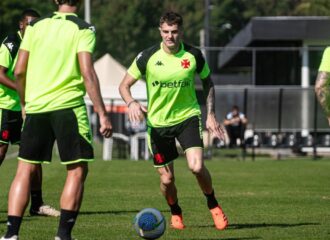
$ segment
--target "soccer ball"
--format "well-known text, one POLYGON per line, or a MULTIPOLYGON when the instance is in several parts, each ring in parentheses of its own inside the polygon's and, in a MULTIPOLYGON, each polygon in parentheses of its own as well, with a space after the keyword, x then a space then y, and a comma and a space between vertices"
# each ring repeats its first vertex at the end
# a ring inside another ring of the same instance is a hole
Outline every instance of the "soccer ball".
POLYGON ((166 222, 164 217, 161 213, 161 212, 156 209, 152 208, 146 208, 137 213, 137 214, 134 219, 134 228, 138 235, 143 238, 146 239, 156 239, 163 235, 164 232, 166 228, 166 222))

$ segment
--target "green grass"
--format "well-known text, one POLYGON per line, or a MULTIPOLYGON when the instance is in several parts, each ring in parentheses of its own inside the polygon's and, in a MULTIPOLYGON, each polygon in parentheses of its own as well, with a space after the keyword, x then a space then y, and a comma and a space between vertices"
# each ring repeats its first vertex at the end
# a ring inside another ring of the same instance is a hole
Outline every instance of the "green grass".
MULTIPOLYGON (((194 178, 187 168, 185 160, 181 158, 175 162, 180 203, 183 209, 185 222, 187 228, 183 231, 176 231, 168 228, 161 239, 178 239, 182 240, 213 239, 241 240, 264 239, 330 239, 330 160, 323 159, 316 161, 308 159, 282 160, 282 161, 260 158, 253 162, 251 160, 241 161, 234 159, 214 159, 205 162, 212 175, 216 193, 230 221, 230 227, 224 231, 215 230, 203 196, 198 187, 194 178)), ((150 161, 140 161, 116 160, 107 162, 102 161, 98 155, 96 162, 90 165, 90 171, 87 179, 84 199, 79 218, 73 232, 74 237, 80 240, 109 239, 139 239, 132 229, 132 219, 139 210, 146 207, 155 207, 163 212, 168 221, 170 216, 168 208, 159 190, 159 181, 158 176, 150 161)), ((20 236, 22 240, 38 240, 53 239, 58 225, 58 219, 42 217, 31 217, 27 215, 24 219, 21 229, 20 236)), ((59 209, 58 203, 65 176, 65 167, 59 164, 58 160, 54 160, 53 164, 44 166, 44 200, 59 209)), ((0 234, 4 233, 6 229, 7 192, 15 172, 16 159, 6 159, 0 170, 0 234)))

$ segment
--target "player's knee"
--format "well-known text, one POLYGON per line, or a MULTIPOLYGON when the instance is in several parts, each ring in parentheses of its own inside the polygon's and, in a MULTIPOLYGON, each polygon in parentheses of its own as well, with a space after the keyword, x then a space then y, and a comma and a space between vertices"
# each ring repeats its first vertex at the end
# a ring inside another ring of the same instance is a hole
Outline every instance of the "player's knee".
POLYGON ((195 175, 200 175, 203 171, 203 166, 201 165, 196 165, 198 164, 191 166, 189 166, 190 171, 195 175))
POLYGON ((85 180, 88 174, 88 165, 84 163, 80 163, 76 164, 68 165, 67 167, 69 171, 68 176, 69 177, 83 181, 85 180))
POLYGON ((173 175, 171 174, 163 174, 161 177, 161 183, 166 186, 168 186, 174 183, 175 179, 173 175))

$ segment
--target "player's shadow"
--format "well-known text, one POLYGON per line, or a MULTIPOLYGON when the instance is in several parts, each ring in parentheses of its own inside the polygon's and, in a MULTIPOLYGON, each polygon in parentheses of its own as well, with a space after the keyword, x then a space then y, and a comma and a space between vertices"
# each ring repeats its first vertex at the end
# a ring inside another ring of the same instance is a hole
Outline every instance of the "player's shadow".
MULTIPOLYGON (((140 211, 141 211, 141 209, 139 210, 121 210, 115 211, 117 210, 109 211, 83 211, 79 212, 79 215, 108 215, 106 214, 113 215, 118 215, 134 213, 136 214, 137 213, 140 211)), ((162 212, 169 212, 169 210, 159 210, 162 212)))
POLYGON ((303 226, 314 225, 321 225, 318 223, 279 223, 249 223, 245 224, 232 224, 228 226, 228 229, 243 229, 262 228, 271 227, 282 228, 286 228, 303 226))
MULTIPOLYGON (((291 224, 287 223, 247 223, 245 224, 228 224, 230 225, 226 228, 229 229, 244 229, 263 228, 272 227, 283 228, 296 227, 300 226, 317 225, 321 225, 318 223, 295 223, 291 224)), ((204 228, 211 228, 215 227, 211 224, 207 224, 209 225, 195 225, 191 227, 204 228)))
MULTIPOLYGON (((221 240, 254 240, 263 239, 260 237, 240 237, 236 238, 238 237, 234 237, 232 238, 221 238, 221 240)), ((219 238, 191 238, 187 239, 182 239, 185 240, 205 240, 203 239, 207 240, 205 239, 210 240, 219 240, 219 238)))

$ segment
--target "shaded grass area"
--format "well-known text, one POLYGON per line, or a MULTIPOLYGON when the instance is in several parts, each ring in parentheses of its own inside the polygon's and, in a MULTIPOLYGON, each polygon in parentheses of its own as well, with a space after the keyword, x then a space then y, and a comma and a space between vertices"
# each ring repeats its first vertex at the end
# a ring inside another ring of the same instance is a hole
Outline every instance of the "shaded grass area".
MULTIPOLYGON (((187 227, 184 231, 176 231, 168 228, 161 239, 195 240, 200 239, 250 240, 255 239, 330 239, 330 160, 324 159, 316 161, 308 159, 294 159, 278 161, 259 157, 254 163, 250 160, 240 161, 230 158, 214 158, 205 162, 212 175, 216 194, 229 219, 230 225, 225 231, 218 231, 214 229, 211 217, 207 208, 205 199, 198 186, 194 177, 189 171, 183 158, 176 160, 175 166, 177 175, 176 179, 180 202, 187 227)), ((150 207, 157 208, 162 211, 168 221, 170 217, 170 212, 159 190, 159 182, 158 175, 152 166, 151 161, 140 161, 118 160, 104 162, 98 154, 96 161, 90 165, 90 169, 86 184, 84 201, 73 234, 78 240, 97 239, 138 239, 132 228, 132 222, 136 213, 143 208, 150 207)), ((55 157, 54 162, 43 167, 44 173, 44 200, 59 209, 59 198, 64 183, 65 169, 55 157)), ((58 225, 58 219, 41 217, 30 217, 26 214, 20 233, 20 239, 53 239, 58 225)), ((16 169, 16 159, 6 159, 0 170, 0 234, 4 234, 5 228, 8 190, 16 169)))

